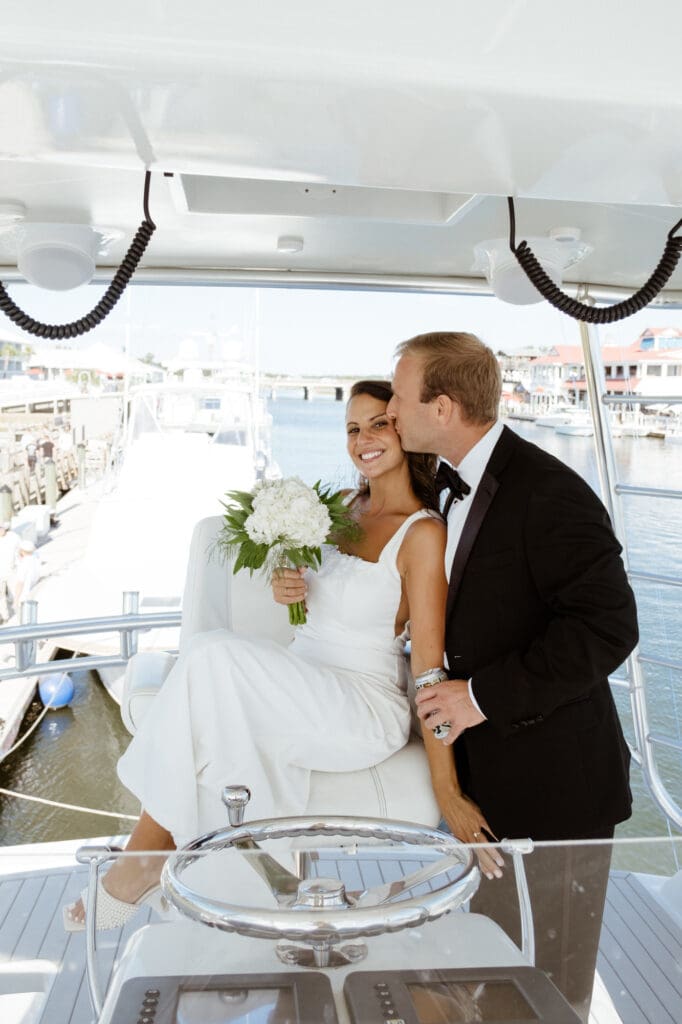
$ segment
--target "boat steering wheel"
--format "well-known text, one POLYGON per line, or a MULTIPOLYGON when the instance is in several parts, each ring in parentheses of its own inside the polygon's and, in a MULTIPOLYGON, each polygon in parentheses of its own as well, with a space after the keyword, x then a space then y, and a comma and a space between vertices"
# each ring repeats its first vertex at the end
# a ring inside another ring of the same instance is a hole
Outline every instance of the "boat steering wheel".
MULTIPOLYGON (((333 948, 345 941, 421 925, 462 905, 478 888, 480 873, 471 850, 449 835, 437 829, 396 821, 344 816, 316 817, 308 816, 258 820, 238 824, 250 795, 246 787, 226 787, 223 795, 233 826, 200 836, 165 863, 161 881, 165 896, 184 916, 207 925, 247 936, 300 942, 312 950, 315 966, 334 966, 333 948), (442 856, 397 880, 352 893, 338 878, 299 878, 256 845, 261 841, 304 836, 341 837, 352 840, 382 840, 431 848, 442 856), (250 907, 202 895, 183 881, 184 872, 208 851, 221 851, 235 847, 251 858, 251 866, 267 881, 278 906, 268 909, 250 907), (431 892, 409 896, 410 890, 431 882, 431 892)), ((340 962, 363 957, 362 945, 340 962)), ((282 960, 293 962, 293 954, 281 955, 282 960)))

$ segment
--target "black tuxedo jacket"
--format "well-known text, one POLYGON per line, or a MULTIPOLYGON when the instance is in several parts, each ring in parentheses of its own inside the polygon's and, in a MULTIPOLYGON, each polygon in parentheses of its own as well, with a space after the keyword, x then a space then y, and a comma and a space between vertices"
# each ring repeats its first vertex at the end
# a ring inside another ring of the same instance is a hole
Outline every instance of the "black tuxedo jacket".
POLYGON ((453 562, 447 604, 446 645, 451 678, 473 679, 473 693, 488 721, 464 732, 453 747, 462 790, 478 803, 498 838, 531 836, 534 840, 579 838, 605 832, 630 815, 629 756, 607 679, 636 645, 638 635, 635 603, 606 510, 589 486, 567 466, 505 427, 474 497, 453 562))

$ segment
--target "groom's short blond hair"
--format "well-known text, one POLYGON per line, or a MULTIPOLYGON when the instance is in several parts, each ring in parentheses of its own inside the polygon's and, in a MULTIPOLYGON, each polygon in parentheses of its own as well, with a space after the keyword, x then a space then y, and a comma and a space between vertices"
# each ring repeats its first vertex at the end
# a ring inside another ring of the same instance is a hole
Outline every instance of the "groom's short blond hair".
POLYGON ((466 419, 472 423, 481 424, 495 420, 498 415, 502 384, 500 366, 492 350, 475 335, 465 332, 432 332, 413 337, 399 344, 396 351, 398 358, 404 355, 418 356, 422 360, 423 374, 421 401, 428 402, 443 394, 458 402, 466 419))

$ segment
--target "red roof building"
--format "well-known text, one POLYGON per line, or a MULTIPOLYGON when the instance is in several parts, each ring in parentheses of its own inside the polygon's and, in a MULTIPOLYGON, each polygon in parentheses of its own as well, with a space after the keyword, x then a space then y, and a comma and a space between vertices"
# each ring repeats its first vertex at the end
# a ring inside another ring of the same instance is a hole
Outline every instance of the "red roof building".
MULTIPOLYGON (((601 351, 603 361, 607 393, 624 393, 660 395, 682 395, 682 329, 667 328, 646 328, 634 342, 626 346, 605 345, 601 351)), ((575 400, 577 404, 585 404, 586 383, 582 347, 558 344, 547 353, 533 360, 530 365, 530 393, 569 397, 575 400)))

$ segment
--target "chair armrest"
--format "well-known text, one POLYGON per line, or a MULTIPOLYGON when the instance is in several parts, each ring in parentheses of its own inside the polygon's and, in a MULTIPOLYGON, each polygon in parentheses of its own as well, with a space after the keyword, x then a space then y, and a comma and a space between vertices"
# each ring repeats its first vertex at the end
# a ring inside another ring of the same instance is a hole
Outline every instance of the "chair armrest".
POLYGON ((155 697, 176 661, 176 656, 163 652, 141 652, 134 655, 128 662, 125 673, 121 702, 121 716, 126 727, 131 734, 135 733, 155 697))

